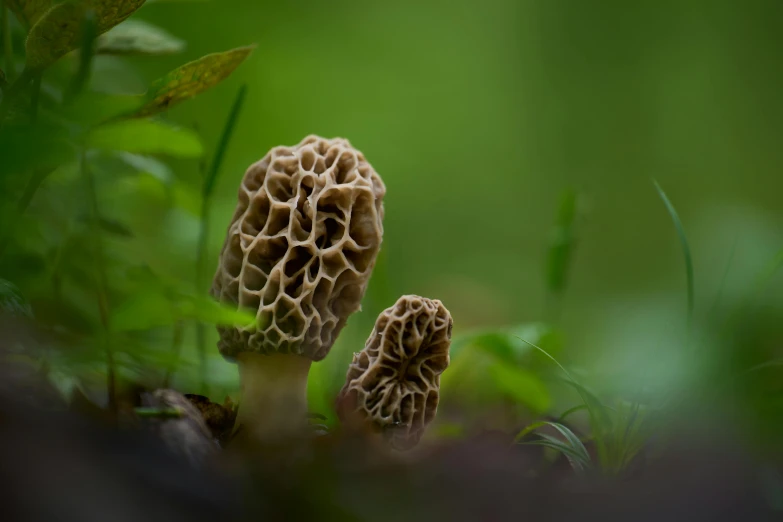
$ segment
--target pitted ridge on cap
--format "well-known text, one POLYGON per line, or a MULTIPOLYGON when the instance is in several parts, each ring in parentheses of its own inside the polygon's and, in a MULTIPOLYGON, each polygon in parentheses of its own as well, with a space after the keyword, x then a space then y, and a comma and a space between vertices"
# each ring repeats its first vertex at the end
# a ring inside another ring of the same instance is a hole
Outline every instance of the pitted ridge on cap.
POLYGON ((325 358, 351 313, 358 311, 382 241, 385 186, 365 157, 346 140, 309 136, 296 146, 274 148, 245 172, 238 194, 238 204, 230 224, 211 291, 218 300, 257 312, 257 328, 219 327, 220 339, 218 346, 224 357, 233 361, 239 352, 286 353, 302 355, 317 361, 325 358))
POLYGON ((441 302, 413 295, 399 297, 395 304, 380 314, 363 350, 355 355, 347 373, 345 384, 338 397, 338 412, 342 420, 358 416, 369 428, 383 433, 394 449, 403 450, 411 448, 418 443, 426 427, 435 417, 439 400, 440 375, 448 367, 453 319, 441 302))

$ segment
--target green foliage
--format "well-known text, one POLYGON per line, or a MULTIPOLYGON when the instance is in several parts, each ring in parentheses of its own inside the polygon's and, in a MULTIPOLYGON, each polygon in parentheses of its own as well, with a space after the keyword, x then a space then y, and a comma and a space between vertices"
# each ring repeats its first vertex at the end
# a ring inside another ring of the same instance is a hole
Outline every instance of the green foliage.
MULTIPOLYGON (((5 1, 20 23, 3 18, 3 66, 8 82, 0 78, 0 275, 14 282, 0 281, 0 309, 34 317, 53 336, 49 378, 67 398, 78 387, 113 388, 107 373, 156 385, 174 380, 186 392, 205 384, 234 392, 234 368, 211 363, 215 324, 256 328, 254 314, 215 302, 206 293, 216 242, 209 242, 211 204, 232 205, 217 181, 249 90, 244 85, 224 103, 225 123, 217 144, 203 144, 196 130, 167 122, 165 112, 227 79, 254 49, 243 47, 194 59, 153 82, 142 96, 144 78, 131 88, 96 86, 92 69, 110 64, 136 74, 138 62, 185 51, 185 42, 157 26, 130 16, 144 1, 5 1), (26 63, 25 74, 17 75, 13 65, 26 63), (220 371, 230 375, 218 384, 220 371)), ((486 66, 457 82, 427 61, 418 63, 419 49, 405 47, 404 65, 418 74, 394 75, 385 67, 362 70, 366 81, 346 82, 356 76, 355 60, 384 60, 368 44, 365 56, 333 61, 319 81, 328 103, 299 104, 284 116, 333 132, 356 128, 358 114, 372 114, 368 128, 410 132, 422 150, 404 155, 396 145, 377 161, 396 196, 388 202, 387 235, 365 303, 365 314, 350 322, 326 364, 313 365, 309 390, 332 424, 332 398, 346 371, 331 360, 360 347, 367 334, 356 325, 395 300, 399 289, 390 280, 419 263, 428 268, 427 277, 451 270, 490 266, 479 283, 506 285, 485 301, 466 284, 469 304, 454 305, 456 324, 450 364, 441 381, 441 410, 428 436, 451 437, 465 435, 472 420, 503 416, 502 428, 522 441, 562 453, 575 469, 621 473, 661 426, 659 406, 624 390, 612 390, 595 371, 578 372, 570 356, 588 358, 589 342, 575 337, 566 349, 562 329, 583 319, 574 313, 561 323, 562 305, 580 236, 581 194, 570 188, 563 190, 548 243, 544 280, 532 282, 519 263, 520 252, 539 251, 527 241, 533 232, 521 226, 515 247, 497 223, 519 223, 511 210, 535 202, 519 202, 526 183, 508 151, 519 147, 519 118, 509 116, 511 99, 502 95, 476 104, 462 104, 469 89, 495 88, 486 66), (476 331, 462 330, 466 315, 487 303, 498 307, 497 323, 521 325, 476 331), (549 305, 540 324, 527 306, 537 298, 522 292, 543 282, 549 305), (468 208, 447 198, 433 205, 432 194, 447 189, 482 210, 455 224, 468 208), (426 216, 431 230, 443 231, 423 245, 404 227, 422 223, 426 216), (456 99, 466 111, 455 111, 440 87, 466 86, 456 99), (493 161, 491 168, 481 168, 482 183, 475 184, 477 153, 493 161), (459 243, 459 259, 443 260, 442 247, 459 243), (373 94, 371 109, 355 98, 358 88, 373 94), (421 89, 398 81, 411 77, 439 88, 421 89), (447 172, 453 184, 420 172, 447 172), (440 138, 448 155, 435 154, 440 138), (406 175, 416 186, 405 195, 406 175), (472 248, 465 237, 481 238, 472 248), (427 215, 417 213, 423 208, 438 208, 427 215), (452 413, 467 410, 468 419, 452 413), (491 120, 493 110, 504 117, 491 120)), ((292 100, 313 94, 307 67, 321 21, 300 32, 289 56, 275 52, 263 58, 273 72, 270 93, 288 92, 292 100)), ((756 417, 780 420, 780 358, 770 349, 736 367, 751 369, 731 382, 753 394, 756 417)), ((783 251, 769 262, 723 329, 722 339, 738 338, 739 353, 754 343, 744 330, 769 308, 756 305, 783 264, 783 251)), ((681 219, 665 192, 655 185, 676 230, 685 261, 689 317, 695 313, 694 264, 681 219)), ((244 146, 243 156, 302 129, 273 119, 244 146)), ((598 149, 606 136, 568 135, 563 158, 600 159, 583 153, 598 149)), ((538 95, 552 106, 561 106, 560 96, 574 103, 589 83, 575 82, 573 92, 542 83, 538 95)), ((462 34, 445 47, 457 49, 454 72, 467 71, 476 48, 461 49, 462 34)), ((592 251, 609 251, 617 241, 590 237, 592 251)), ((374 140, 370 130, 356 137, 370 148, 400 140, 374 140)), ((403 24, 442 17, 423 9, 421 18, 401 17, 403 24)), ((610 329, 626 321, 618 315, 595 329, 610 329)), ((557 115, 540 136, 558 133, 557 115)), ((507 44, 506 39, 488 38, 481 45, 507 44)), ((503 82, 515 74, 502 64, 503 82)), ((610 126, 625 129, 626 122, 608 120, 610 126)), ((549 82, 559 82, 558 75, 541 74, 549 82)), ((630 352, 645 338, 622 347, 630 352)), ((600 287, 610 297, 619 289, 600 287)), ((569 159, 563 168, 581 168, 569 159)), ((274 98, 264 110, 282 103, 274 98)), ((544 147, 538 158, 551 157, 544 147)))
POLYGON ((32 27, 52 6, 56 2, 53 0, 5 0, 6 6, 13 11, 19 20, 28 27, 32 27))
POLYGON ((194 97, 225 79, 248 57, 255 47, 250 46, 219 53, 211 54, 186 64, 152 83, 146 96, 143 106, 131 115, 135 117, 144 117, 153 115, 163 111, 177 104, 194 97))
MULTIPOLYGON (((212 191, 220 171, 223 159, 243 105, 246 94, 246 86, 243 85, 236 97, 221 135, 217 150, 209 169, 206 173, 202 186, 202 203, 200 213, 199 238, 197 247, 196 264, 195 287, 200 288, 204 277, 206 253, 206 247, 208 240, 208 225, 209 213, 212 191)), ((206 351, 204 329, 203 324, 198 324, 197 329, 197 349, 201 363, 202 373, 206 372, 206 351)), ((206 375, 202 374, 200 379, 203 387, 205 386, 206 375)))
POLYGON ((591 467, 591 458, 586 448, 583 443, 575 433, 569 428, 561 423, 546 421, 540 421, 531 424, 518 433, 515 438, 515 442, 519 444, 537 445, 555 450, 563 454, 568 460, 575 471, 580 472, 591 467), (563 439, 544 433, 536 431, 545 427, 550 427, 555 429, 563 439), (523 441, 527 436, 533 432, 537 432, 538 439, 531 441, 523 441))
MULTIPOLYGON (((23 27, 30 27, 25 47, 5 50, 24 51, 25 72, 2 92, 0 110, 0 272, 12 272, 15 282, 28 294, 38 322, 58 333, 47 361, 51 380, 68 396, 75 387, 101 385, 87 378, 102 367, 110 405, 114 402, 117 379, 147 377, 150 371, 166 372, 166 381, 176 369, 188 366, 184 324, 258 326, 254 314, 215 302, 202 288, 194 289, 192 279, 176 267, 187 263, 188 253, 177 252, 169 265, 149 253, 172 244, 160 225, 183 211, 197 216, 202 189, 174 177, 161 157, 173 157, 188 161, 199 160, 205 152, 197 132, 148 117, 213 87, 230 75, 250 53, 250 47, 214 54, 188 64, 153 84, 147 97, 92 91, 90 81, 94 53, 162 55, 183 50, 185 44, 150 24, 126 19, 143 4, 144 0, 56 2, 13 2, 9 4, 23 27), (74 74, 56 62, 76 49, 74 74), (51 68, 44 78, 38 72, 51 68)), ((15 313, 29 313, 31 308, 11 283, 0 280, 1 306, 15 313)), ((223 136, 214 163, 213 182, 231 132, 223 136)), ((237 118, 241 102, 231 110, 231 128, 237 118)))
POLYGON ((88 12, 94 12, 97 34, 102 34, 126 19, 144 4, 145 0, 84 0, 82 1, 68 1, 56 4, 44 14, 33 24, 27 39, 26 48, 26 67, 31 70, 39 70, 44 69, 69 52, 77 48, 82 41, 83 25, 88 12))
POLYGON ((458 397, 463 405, 479 410, 505 400, 537 414, 547 411, 552 403, 551 394, 541 375, 542 358, 527 344, 519 339, 521 335, 531 338, 557 352, 561 349, 562 343, 560 334, 550 326, 543 324, 531 324, 505 330, 497 330, 465 334, 454 339, 452 343, 450 368, 442 375, 441 383, 445 402, 458 397))
POLYGON ((547 270, 547 289, 554 294, 559 294, 564 291, 567 283, 567 275, 575 246, 576 234, 575 228, 577 215, 578 196, 575 190, 568 188, 562 194, 559 208, 548 251, 547 270))
POLYGON ((685 262, 687 291, 687 307, 689 324, 693 317, 695 302, 694 277, 694 271, 692 257, 688 241, 682 223, 674 206, 666 194, 657 182, 654 182, 656 190, 664 203, 676 229, 681 246, 685 262))
MULTIPOLYGON (((561 415, 561 420, 578 410, 585 409, 589 414, 590 439, 595 445, 599 465, 604 472, 614 474, 622 472, 639 452, 647 441, 650 433, 649 418, 650 409, 637 402, 631 402, 616 400, 616 406, 610 406, 577 380, 573 376, 557 359, 544 349, 528 341, 523 341, 542 354, 562 371, 566 378, 564 382, 575 389, 583 403, 571 408, 561 415)), ((582 470, 589 462, 589 458, 585 461, 579 458, 582 452, 575 450, 573 437, 567 436, 565 444, 545 438, 537 443, 557 450, 564 454, 575 469, 582 470)), ((518 434, 517 441, 539 426, 535 428, 527 428, 518 434)))
POLYGON ((132 19, 115 27, 104 34, 98 39, 96 53, 103 54, 130 55, 135 54, 158 55, 180 53, 186 48, 186 42, 173 36, 164 30, 146 22, 132 19))
POLYGON ((161 154, 189 158, 197 158, 202 156, 203 149, 199 136, 193 131, 154 120, 127 120, 100 126, 93 130, 87 137, 87 145, 93 148, 120 151, 141 154, 161 154))

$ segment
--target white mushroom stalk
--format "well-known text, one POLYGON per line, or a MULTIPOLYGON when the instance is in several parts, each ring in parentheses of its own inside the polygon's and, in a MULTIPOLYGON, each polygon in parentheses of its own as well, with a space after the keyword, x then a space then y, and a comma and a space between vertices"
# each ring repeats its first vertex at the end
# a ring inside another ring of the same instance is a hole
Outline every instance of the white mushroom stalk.
POLYGON ((449 312, 440 301, 412 295, 401 296, 394 306, 383 311, 379 316, 363 350, 355 355, 347 373, 346 381, 337 399, 337 410, 341 420, 350 430, 362 430, 377 433, 395 450, 408 450, 418 444, 427 426, 435 418, 439 401, 440 374, 449 366, 449 352, 453 322, 449 312))
POLYGON ((344 139, 329 140, 310 135, 295 147, 276 147, 246 171, 239 190, 238 204, 229 227, 211 292, 216 299, 256 312, 257 326, 251 329, 219 326, 220 340, 218 347, 226 359, 238 362, 242 391, 237 421, 262 440, 288 436, 306 422, 306 383, 310 363, 325 358, 349 316, 359 309, 382 241, 384 183, 363 156, 344 139))

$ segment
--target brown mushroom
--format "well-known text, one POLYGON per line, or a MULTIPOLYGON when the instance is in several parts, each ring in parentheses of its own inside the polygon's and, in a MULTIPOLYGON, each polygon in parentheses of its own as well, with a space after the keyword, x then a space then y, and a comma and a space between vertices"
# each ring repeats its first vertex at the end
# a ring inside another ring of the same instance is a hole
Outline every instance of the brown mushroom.
POLYGON ((342 423, 352 428, 363 426, 373 432, 382 434, 392 448, 399 450, 410 449, 418 443, 427 426, 435 416, 439 400, 440 375, 448 366, 452 327, 452 318, 441 302, 413 295, 399 297, 395 305, 380 314, 363 350, 355 354, 337 401, 337 410, 342 423))
POLYGON ((238 193, 238 204, 229 227, 211 292, 218 300, 256 312, 257 324, 250 328, 219 327, 219 350, 228 361, 238 361, 242 391, 237 423, 251 428, 256 436, 267 439, 276 435, 286 437, 306 421, 306 383, 311 362, 324 359, 350 315, 359 309, 382 241, 383 199, 386 187, 365 157, 346 140, 309 136, 294 147, 276 147, 246 171, 238 193))

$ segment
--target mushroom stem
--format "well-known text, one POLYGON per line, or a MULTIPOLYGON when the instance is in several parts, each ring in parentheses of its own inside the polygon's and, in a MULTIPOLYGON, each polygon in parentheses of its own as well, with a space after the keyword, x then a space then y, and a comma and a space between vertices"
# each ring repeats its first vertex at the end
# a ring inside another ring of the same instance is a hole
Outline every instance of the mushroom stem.
POLYGON ((238 411, 236 425, 248 431, 248 435, 257 441, 271 443, 287 440, 302 434, 306 425, 307 403, 307 381, 311 360, 305 357, 287 354, 266 355, 257 353, 245 352, 237 356, 241 386, 241 400, 238 411))

